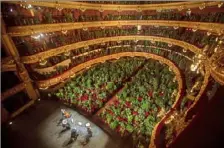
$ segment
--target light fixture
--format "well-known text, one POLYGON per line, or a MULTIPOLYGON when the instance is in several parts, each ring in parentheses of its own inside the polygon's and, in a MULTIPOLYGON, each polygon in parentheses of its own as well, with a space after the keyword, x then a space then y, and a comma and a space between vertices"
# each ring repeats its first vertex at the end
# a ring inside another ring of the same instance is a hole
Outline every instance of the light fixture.
POLYGON ((40 101, 40 99, 37 100, 40 101))
POLYGON ((204 56, 202 54, 198 54, 197 57, 199 59, 200 59, 204 56))
POLYGON ((136 43, 139 41, 136 39, 133 41, 136 43))
POLYGON ((202 10, 206 7, 204 2, 200 7, 199 5, 199 9, 202 10))
POLYGON ((9 125, 12 125, 13 122, 12 123, 10 120, 9 125))
POLYGON ((217 46, 214 50, 214 52, 217 52, 218 48, 217 46))
POLYGON ((89 46, 85 46, 84 49, 87 49, 85 50, 89 49, 89 46))
POLYGON ((143 11, 142 10, 139 6, 136 11, 139 12, 143 11))
POLYGON ((207 36, 210 36, 211 34, 211 32, 207 32, 207 36))
POLYGON ((63 34, 67 34, 67 30, 63 30, 61 31, 63 34))
POLYGON ((186 14, 190 16, 191 14, 191 9, 188 9, 186 12, 186 14))
POLYGON ((31 4, 28 4, 27 8, 30 8, 28 9, 32 8, 32 5, 31 4))
POLYGON ((142 26, 141 25, 137 25, 137 30, 140 31, 142 26))
POLYGON ((175 30, 179 28, 178 26, 175 26, 173 27, 175 30))
POLYGON ((217 36, 215 40, 217 42, 219 38, 217 36))
POLYGON ((223 2, 222 2, 218 4, 218 8, 221 8, 223 4, 223 2))
POLYGON ((172 70, 169 66, 169 71, 173 71, 172 70))
POLYGON ((68 49, 64 54, 65 56, 69 56, 71 53, 68 49))
POLYGON ((83 30, 86 31, 89 29, 85 27, 84 26, 83 30))
POLYGON ((80 8, 80 9, 83 13, 86 9, 84 8, 80 8))
POLYGON ((39 61, 39 65, 43 65, 41 66, 46 65, 47 61, 48 60, 42 59, 39 61))
POLYGON ((40 39, 41 35, 37 35, 35 36, 31 36, 31 38, 33 38, 37 40, 38 39, 40 39))
MULTIPOLYGON (((173 79, 173 82, 176 82, 176 75, 173 79)), ((175 95, 175 90, 174 93, 175 95)))
POLYGON ((118 44, 121 43, 121 40, 118 40, 117 42, 118 44))
POLYGON ((179 6, 178 10, 181 11, 183 10, 183 6, 179 6))
POLYGON ((78 123, 81 127, 82 123, 82 122, 78 122, 78 123))
POLYGON ((192 64, 190 68, 192 72, 193 71, 196 71, 198 67, 199 63, 195 64, 196 65, 192 64))
POLYGON ((49 88, 47 87, 43 88, 39 88, 42 90, 45 90, 49 88))
POLYGON ((168 47, 172 47, 172 44, 168 44, 168 47))
POLYGON ((99 28, 104 29, 105 29, 105 26, 102 26, 99 28))
POLYGON ((100 12, 104 12, 104 9, 100 8, 99 10, 100 12))
POLYGON ((11 7, 10 11, 13 12, 13 9, 11 7))
POLYGON ((195 28, 193 28, 192 31, 195 32, 198 30, 195 28))
POLYGON ((75 74, 70 77, 73 78, 77 75, 75 74))

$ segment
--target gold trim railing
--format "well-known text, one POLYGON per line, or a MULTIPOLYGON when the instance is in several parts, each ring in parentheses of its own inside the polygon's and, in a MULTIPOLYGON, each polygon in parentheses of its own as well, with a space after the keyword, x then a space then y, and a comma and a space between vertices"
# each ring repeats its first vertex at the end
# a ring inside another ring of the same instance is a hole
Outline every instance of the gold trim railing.
POLYGON ((157 41, 164 42, 182 47, 187 50, 189 50, 197 54, 201 53, 202 51, 203 50, 193 45, 186 42, 174 39, 161 37, 151 36, 115 36, 117 37, 113 37, 99 38, 91 40, 83 41, 75 43, 68 45, 62 46, 57 48, 51 49, 47 51, 39 53, 29 56, 25 56, 21 57, 21 58, 24 64, 25 62, 26 64, 39 62, 39 60, 48 58, 59 54, 73 50, 84 47, 96 44, 98 44, 112 41, 135 40, 140 40, 157 41))
POLYGON ((223 58, 224 56, 223 48, 220 48, 222 49, 212 55, 209 59, 209 69, 211 73, 211 75, 216 81, 222 85, 224 85, 224 67, 218 64, 218 62, 222 60, 222 56, 223 58))
POLYGON ((88 61, 84 63, 82 63, 78 65, 77 66, 72 68, 71 70, 67 71, 62 74, 58 76, 47 80, 39 81, 36 82, 39 88, 45 88, 50 86, 55 85, 60 82, 65 80, 73 76, 78 72, 84 69, 88 68, 92 65, 97 64, 95 63, 105 62, 107 60, 112 59, 116 59, 120 57, 129 56, 131 57, 138 56, 149 58, 153 56, 162 62, 167 61, 165 60, 170 61, 165 63, 170 63, 169 62, 172 63, 171 61, 160 56, 148 53, 142 52, 123 52, 121 53, 114 54, 106 56, 105 56, 88 61))
POLYGON ((1 70, 2 72, 9 71, 16 71, 16 69, 17 67, 13 58, 9 56, 10 57, 3 58, 1 61, 1 70))
MULTIPOLYGON (((55 65, 49 67, 43 68, 33 68, 34 71, 40 74, 47 73, 51 72, 56 71, 56 67, 61 66, 69 66, 70 62, 71 64, 71 59, 67 59, 63 61, 59 63, 58 63, 55 65)), ((78 58, 76 57, 78 57, 90 54, 95 52, 96 53, 102 50, 103 49, 97 49, 92 51, 86 52, 72 57, 78 58)))
POLYGON ((6 57, 1 59, 1 64, 13 64, 14 63, 14 59, 10 56, 6 57))
POLYGON ((202 95, 205 91, 206 87, 208 86, 209 80, 209 79, 211 75, 208 65, 207 66, 205 62, 204 64, 205 68, 205 74, 204 79, 202 85, 198 94, 194 99, 194 101, 192 105, 191 104, 190 108, 188 108, 184 115, 183 120, 182 122, 184 122, 180 125, 183 127, 178 127, 179 130, 176 131, 176 137, 177 137, 184 131, 187 126, 191 123, 195 116, 192 117, 191 122, 186 121, 188 122, 185 121, 185 120, 188 114, 194 107, 198 102, 200 99, 202 95))
POLYGON ((70 62, 71 64, 71 59, 67 59, 55 65, 49 67, 43 68, 33 68, 34 71, 39 73, 40 74, 49 73, 55 71, 56 71, 56 67, 63 66, 69 66, 70 62))
MULTIPOLYGON (((66 66, 70 64, 71 62, 71 60, 69 59, 67 59, 55 65, 49 67, 43 68, 33 68, 34 71, 40 74, 54 72, 52 71, 56 71, 56 67, 58 66, 62 66, 62 65, 66 66)), ((103 49, 100 48, 100 49, 93 50, 88 52, 85 52, 76 56, 73 57, 78 57, 86 55, 93 53, 96 53, 105 49, 105 48, 103 49)), ((168 49, 155 46, 146 46, 148 48, 152 48, 156 49, 155 48, 159 49, 163 51, 171 52, 172 51, 168 49)), ((107 49, 121 48, 124 47, 129 47, 132 45, 121 45, 117 46, 113 46, 107 47, 107 49)), ((193 60, 186 56, 183 57, 191 61, 193 60)), ((143 45, 137 45, 137 47, 142 47, 140 48, 146 47, 143 45)), ((184 56, 180 54, 179 53, 174 51, 174 53, 179 55, 184 56)))
POLYGON ((224 75, 211 68, 210 71, 211 71, 211 75, 216 81, 222 85, 224 85, 224 75))
POLYGON ((135 11, 139 12, 145 10, 163 10, 172 9, 181 10, 185 10, 193 8, 197 8, 201 6, 205 6, 209 7, 210 6, 214 6, 219 4, 222 2, 181 2, 162 4, 151 4, 129 5, 125 5, 101 4, 84 3, 80 2, 68 2, 64 1, 50 2, 32 1, 22 2, 9 1, 6 3, 19 4, 30 4, 34 6, 39 6, 57 8, 55 7, 66 8, 75 9, 79 9, 83 11, 88 10, 97 10, 102 11, 106 10, 125 11, 135 11))
POLYGON ((7 98, 23 90, 24 88, 25 90, 25 84, 23 83, 21 83, 17 85, 12 88, 11 88, 7 90, 1 94, 1 101, 3 101, 7 98))
POLYGON ((16 71, 17 69, 15 68, 17 68, 16 64, 4 64, 2 65, 1 66, 1 72, 12 71, 16 71))
POLYGON ((45 33, 57 31, 70 30, 86 28, 93 27, 106 27, 113 26, 138 25, 153 26, 151 25, 159 26, 180 27, 184 27, 191 28, 197 30, 203 30, 216 34, 223 34, 224 32, 224 24, 218 23, 197 22, 182 21, 162 20, 121 20, 117 21, 103 21, 85 22, 67 23, 47 24, 37 25, 19 26, 13 27, 9 27, 8 32, 9 36, 24 36, 36 34, 41 33, 45 33))

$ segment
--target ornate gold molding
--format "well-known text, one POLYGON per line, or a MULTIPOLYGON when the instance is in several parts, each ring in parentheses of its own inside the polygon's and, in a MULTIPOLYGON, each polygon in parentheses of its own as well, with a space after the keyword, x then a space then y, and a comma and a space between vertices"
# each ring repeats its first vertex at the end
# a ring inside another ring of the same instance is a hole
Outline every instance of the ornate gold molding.
POLYGON ((200 6, 214 6, 220 4, 220 2, 181 2, 162 4, 151 4, 129 5, 125 5, 101 4, 97 4, 78 2, 59 1, 55 2, 47 2, 35 1, 19 2, 7 1, 7 3, 18 4, 30 4, 34 6, 39 6, 57 8, 55 7, 66 8, 75 9, 79 9, 83 11, 88 10, 97 10, 102 11, 106 10, 125 11, 135 11, 139 12, 145 10, 157 10, 176 9, 180 10, 184 9, 197 8, 200 6))
POLYGON ((17 69, 16 70, 16 65, 14 60, 10 55, 9 57, 3 58, 1 62, 1 70, 2 72, 9 71, 16 71, 17 69))
POLYGON ((1 101, 3 101, 7 98, 23 90, 24 88, 25 90, 25 84, 23 83, 21 83, 17 85, 10 89, 9 89, 1 94, 1 101))
POLYGON ((1 63, 2 65, 5 64, 14 64, 15 63, 14 59, 10 56, 6 57, 1 59, 1 63))
POLYGON ((36 34, 41 33, 45 33, 57 31, 79 29, 93 27, 100 27, 117 26, 134 25, 134 26, 138 25, 153 26, 151 25, 159 26, 180 27, 185 27, 194 29, 199 30, 203 30, 216 34, 223 34, 224 32, 224 24, 218 23, 195 22, 183 21, 162 20, 121 20, 119 21, 105 21, 85 22, 67 23, 49 24, 35 25, 23 26, 9 27, 9 28, 7 33, 12 36, 24 36, 36 34))
POLYGON ((44 68, 33 68, 34 71, 40 74, 49 73, 55 71, 56 71, 56 67, 61 66, 69 66, 70 62, 71 64, 71 59, 66 59, 68 60, 65 60, 53 66, 48 67, 44 68))
MULTIPOLYGON (((105 62, 106 60, 115 59, 126 56, 134 57, 135 56, 139 56, 149 58, 155 57, 153 58, 159 60, 162 62, 170 66, 170 65, 174 65, 176 67, 171 61, 160 56, 148 53, 142 52, 123 52, 121 53, 114 54, 106 56, 105 56, 88 61, 84 63, 82 63, 78 65, 77 66, 72 68, 71 70, 67 71, 62 74, 58 76, 47 80, 39 81, 36 82, 39 88, 45 88, 50 86, 55 85, 73 76, 78 72, 84 69, 88 68, 92 65, 97 64, 95 63, 105 62)), ((177 75, 177 77, 180 77, 180 72, 174 69, 173 70, 177 75)), ((182 83, 181 84, 182 86, 182 83)))
MULTIPOLYGON (((49 67, 43 68, 33 68, 33 70, 40 74, 49 73, 55 71, 56 71, 56 67, 59 66, 63 65, 66 66, 70 64, 71 62, 71 60, 67 59, 55 65, 49 67)), ((95 49, 97 50, 88 51, 90 52, 85 52, 74 57, 78 57, 90 54, 91 53, 102 51, 104 49, 95 49)), ((159 49, 163 51, 168 51, 168 52, 172 51, 164 48, 163 48, 155 46, 146 46, 148 48, 152 48, 156 49, 155 48, 159 49)), ((118 48, 125 47, 130 47, 130 45, 121 45, 117 46, 112 46, 106 48, 108 49, 118 48)), ((137 47, 143 47, 141 48, 146 47, 143 45, 137 45, 137 47)), ((191 61, 193 60, 189 59, 189 57, 185 56, 183 57, 191 61)), ((177 54, 179 53, 175 52, 173 53, 177 54)), ((180 53, 179 55, 181 55, 180 53)))
POLYGON ((184 130, 191 122, 194 118, 196 116, 194 116, 186 122, 186 120, 185 120, 188 114, 191 110, 193 107, 194 109, 194 107, 200 99, 206 88, 209 82, 209 78, 211 74, 209 69, 208 65, 204 64, 205 68, 205 74, 204 78, 203 83, 200 90, 198 94, 194 99, 194 102, 190 107, 185 113, 183 116, 183 118, 184 119, 180 120, 181 124, 177 125, 181 127, 175 127, 179 130, 176 131, 176 137, 180 135, 184 130))
MULTIPOLYGON (((47 73, 51 72, 56 71, 56 67, 61 66, 69 66, 70 62, 71 64, 71 59, 67 59, 55 65, 49 67, 43 68, 33 68, 33 70, 40 74, 47 73)), ((91 51, 80 54, 76 56, 73 56, 77 58, 78 57, 90 54, 96 52, 96 53, 102 50, 103 49, 98 49, 91 51)))
POLYGON ((213 69, 211 69, 211 75, 216 81, 222 85, 224 85, 224 75, 222 74, 221 74, 215 70, 213 69))
POLYGON ((186 97, 191 100, 194 101, 195 100, 195 96, 189 95, 189 93, 186 97))
POLYGON ((51 49, 47 51, 35 54, 34 55, 21 57, 22 61, 27 64, 31 63, 35 63, 42 59, 44 59, 66 52, 80 48, 96 44, 99 44, 105 42, 124 40, 140 40, 157 41, 164 42, 182 47, 187 50, 189 50, 197 54, 201 53, 202 51, 203 50, 193 45, 186 42, 174 39, 161 37, 151 36, 117 36, 115 37, 111 37, 101 38, 90 40, 74 43, 69 45, 63 46, 57 48, 51 49))
POLYGON ((16 71, 17 69, 15 68, 17 68, 15 64, 4 64, 2 65, 1 66, 1 72, 12 71, 16 71))
POLYGON ((26 90, 28 95, 31 99, 37 99, 38 95, 35 90, 32 83, 30 81, 29 75, 24 65, 21 61, 20 56, 16 47, 13 41, 9 35, 7 34, 6 33, 6 27, 4 22, 2 18, 1 19, 2 23, 1 28, 3 32, 2 33, 2 37, 1 39, 3 44, 5 48, 8 52, 13 58, 15 63, 16 63, 17 69, 18 74, 20 78, 26 86, 26 90))
POLYGON ((209 60, 209 69, 211 73, 211 75, 216 81, 222 85, 224 85, 224 62, 223 64, 224 59, 224 55, 223 48, 221 48, 221 50, 213 54, 209 60))
MULTIPOLYGON (((205 71, 204 79, 202 85, 198 94, 195 98, 194 96, 194 102, 190 107, 185 113, 183 117, 183 120, 181 121, 185 121, 187 115, 190 111, 197 103, 200 99, 206 88, 209 82, 209 78, 211 74, 209 68, 209 66, 204 63, 203 64, 205 71)), ((158 130, 157 134, 159 134, 162 126, 164 126, 165 122, 165 121, 169 119, 173 113, 175 113, 176 108, 174 108, 174 111, 173 109, 169 116, 167 114, 166 119, 162 120, 160 123, 159 122, 157 127, 158 128, 157 131, 158 130)), ((186 122, 185 122, 178 125, 179 126, 181 127, 176 127, 178 130, 176 134, 176 137, 189 125, 190 121, 186 122)), ((156 145, 155 141, 151 141, 150 146, 148 147, 152 148, 156 147, 156 145)), ((189 120, 192 120, 195 118, 193 116, 192 119, 189 120)), ((156 130, 156 128, 154 128, 155 130, 156 130)), ((206 62, 205 60, 204 62, 206 62)))

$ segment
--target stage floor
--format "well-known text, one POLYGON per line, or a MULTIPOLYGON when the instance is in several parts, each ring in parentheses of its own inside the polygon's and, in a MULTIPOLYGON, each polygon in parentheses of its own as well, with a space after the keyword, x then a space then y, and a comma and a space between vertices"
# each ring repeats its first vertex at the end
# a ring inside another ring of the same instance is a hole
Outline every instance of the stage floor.
POLYGON ((86 118, 74 110, 66 107, 58 102, 49 100, 42 100, 19 116, 14 120, 12 125, 3 133, 7 133, 6 137, 8 142, 7 144, 7 148, 15 148, 13 147, 20 148, 119 148, 118 144, 106 133, 100 128, 91 122, 86 118), (79 121, 83 123, 87 123, 87 122, 91 123, 92 130, 93 136, 88 144, 83 147, 78 140, 71 144, 65 147, 65 143, 67 143, 70 137, 70 130, 60 134, 62 127, 57 125, 58 120, 61 118, 61 114, 60 110, 61 108, 65 109, 71 112, 74 120, 79 121))

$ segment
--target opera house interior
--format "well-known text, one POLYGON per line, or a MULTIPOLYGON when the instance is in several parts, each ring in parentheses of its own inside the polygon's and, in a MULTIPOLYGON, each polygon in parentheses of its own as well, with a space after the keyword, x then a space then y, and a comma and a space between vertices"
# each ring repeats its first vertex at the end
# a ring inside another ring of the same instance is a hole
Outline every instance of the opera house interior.
POLYGON ((220 1, 1 1, 1 140, 3 148, 213 148, 224 147, 222 136, 224 131, 224 2, 220 1))

